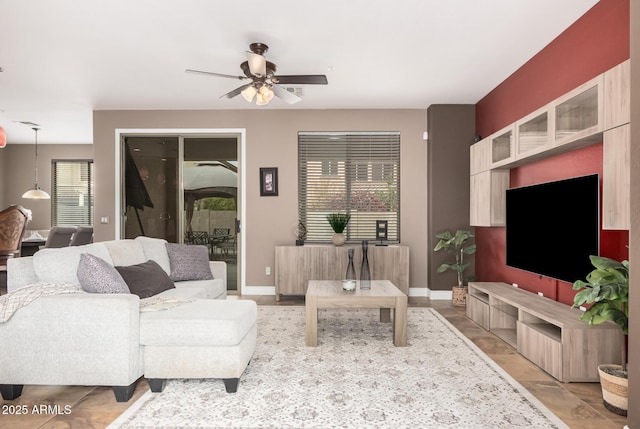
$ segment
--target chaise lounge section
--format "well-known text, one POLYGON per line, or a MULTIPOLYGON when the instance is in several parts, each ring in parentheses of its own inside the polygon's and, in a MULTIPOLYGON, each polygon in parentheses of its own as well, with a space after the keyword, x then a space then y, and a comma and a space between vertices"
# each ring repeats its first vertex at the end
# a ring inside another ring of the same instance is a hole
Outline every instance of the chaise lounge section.
MULTIPOLYGON (((162 390, 168 378, 223 378, 227 391, 233 392, 255 349, 257 308, 254 301, 226 300, 226 263, 212 260, 209 264, 214 279, 174 281, 175 287, 149 298, 156 305, 145 306, 138 295, 125 293, 70 293, 41 296, 16 311, 9 320, 0 324, 0 390, 5 401, 20 397, 23 385, 97 385, 112 386, 118 402, 130 400, 136 381, 144 375, 154 391, 162 390)), ((89 253, 113 265, 128 266, 154 260, 168 275, 172 271, 165 240, 139 237, 134 240, 117 240, 61 249, 44 249, 32 256, 13 260, 9 266, 8 287, 9 295, 20 288, 36 284, 45 286, 58 285, 62 288, 80 284, 77 273, 82 253, 89 253)))

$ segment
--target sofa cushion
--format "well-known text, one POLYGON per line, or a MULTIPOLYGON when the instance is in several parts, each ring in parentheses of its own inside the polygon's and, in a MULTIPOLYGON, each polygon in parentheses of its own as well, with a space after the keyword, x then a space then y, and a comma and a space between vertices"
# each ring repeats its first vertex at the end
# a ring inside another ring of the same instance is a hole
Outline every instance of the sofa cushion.
POLYGON ((121 266, 141 264, 149 259, 145 255, 142 245, 138 242, 132 239, 125 239, 121 240, 115 240, 103 242, 108 249, 112 259, 113 266, 121 266))
POLYGON ((175 281, 196 280, 203 280, 214 279, 209 264, 209 256, 207 247, 202 245, 190 245, 170 243, 166 243, 167 252, 169 257, 171 270, 170 275, 171 279, 175 281))
POLYGON ((85 245, 60 248, 46 248, 39 251, 33 256, 33 262, 34 270, 39 281, 43 281, 55 283, 65 283, 80 284, 77 274, 81 254, 88 253, 98 257, 111 264, 112 260, 109 252, 106 246, 101 242, 85 245))
POLYGON ((125 266, 116 266, 115 268, 123 278, 132 293, 137 295, 141 298, 147 298, 167 290, 175 287, 172 281, 160 266, 154 261, 151 260, 140 264, 125 266))
POLYGON ((167 253, 167 249, 165 245, 167 241, 163 239, 141 236, 139 236, 134 239, 141 244, 146 258, 145 260, 153 260, 159 264, 168 275, 171 271, 169 257, 167 253))
POLYGON ((256 323, 257 315, 257 307, 255 301, 249 300, 218 300, 204 299, 184 304, 174 308, 164 311, 142 313, 140 317, 140 341, 141 345, 174 346, 234 346, 239 344, 256 323))
POLYGON ((81 254, 77 274, 82 289, 91 293, 130 293, 130 290, 122 277, 116 269, 110 264, 98 257, 87 253, 81 254))

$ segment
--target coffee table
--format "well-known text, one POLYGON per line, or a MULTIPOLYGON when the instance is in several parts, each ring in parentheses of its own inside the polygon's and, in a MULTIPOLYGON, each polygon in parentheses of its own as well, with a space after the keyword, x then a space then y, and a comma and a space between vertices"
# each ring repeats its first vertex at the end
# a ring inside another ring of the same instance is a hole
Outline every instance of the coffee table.
POLYGON ((393 327, 393 344, 398 347, 407 345, 407 296, 403 293, 388 280, 371 280, 371 289, 365 290, 360 290, 360 282, 358 282, 355 291, 343 291, 341 281, 309 280, 305 299, 306 319, 306 346, 317 347, 317 336, 318 308, 380 308, 380 322, 391 322, 391 314, 390 309, 394 308, 393 327))

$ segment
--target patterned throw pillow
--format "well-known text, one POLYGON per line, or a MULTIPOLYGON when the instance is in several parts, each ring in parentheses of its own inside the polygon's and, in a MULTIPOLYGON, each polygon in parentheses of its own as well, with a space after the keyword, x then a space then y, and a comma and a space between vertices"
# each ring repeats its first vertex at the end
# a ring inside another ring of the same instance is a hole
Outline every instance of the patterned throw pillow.
POLYGON ((126 283, 132 293, 138 295, 141 299, 151 297, 169 289, 175 288, 173 282, 159 264, 152 260, 150 260, 140 264, 127 266, 116 266, 115 268, 120 274, 126 283))
POLYGON ((213 278, 209 263, 209 256, 207 247, 203 245, 190 245, 170 243, 166 243, 167 252, 169 256, 171 271, 170 278, 175 281, 198 280, 209 280, 213 278))
POLYGON ((77 276, 83 290, 92 293, 130 293, 130 290, 122 277, 114 267, 104 260, 98 257, 88 253, 81 253, 80 260, 77 271, 77 276))

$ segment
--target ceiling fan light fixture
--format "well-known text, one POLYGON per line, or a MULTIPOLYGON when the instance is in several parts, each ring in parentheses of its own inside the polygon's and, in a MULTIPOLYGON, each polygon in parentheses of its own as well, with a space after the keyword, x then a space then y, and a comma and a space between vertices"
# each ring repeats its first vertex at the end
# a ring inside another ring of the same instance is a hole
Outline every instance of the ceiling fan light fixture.
POLYGON ((250 85, 241 92, 241 94, 246 101, 250 103, 251 103, 253 99, 257 92, 256 88, 252 85, 250 85))
POLYGON ((260 89, 260 93, 265 101, 268 103, 269 102, 273 99, 274 95, 274 93, 272 89, 267 85, 263 85, 260 89))
POLYGON ((258 105, 260 106, 268 104, 268 102, 265 98, 261 93, 258 93, 256 96, 256 105, 258 105))

